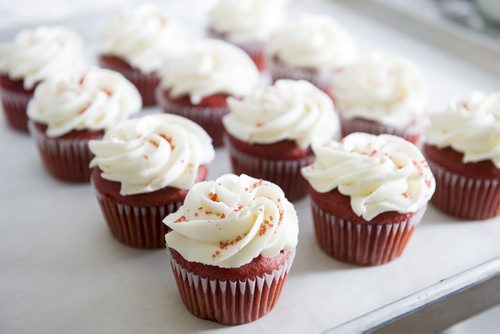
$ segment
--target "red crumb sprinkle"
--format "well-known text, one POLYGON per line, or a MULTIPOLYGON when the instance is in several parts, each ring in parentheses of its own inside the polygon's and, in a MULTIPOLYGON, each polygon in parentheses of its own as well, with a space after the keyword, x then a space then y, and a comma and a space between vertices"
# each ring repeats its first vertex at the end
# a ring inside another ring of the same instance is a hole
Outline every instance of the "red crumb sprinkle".
POLYGON ((79 82, 78 82, 80 86, 83 86, 85 80, 85 76, 82 76, 79 80, 79 82))
POLYGON ((195 212, 194 215, 196 217, 200 216, 199 215, 199 213, 195 212))
POLYGON ((264 220, 259 229, 258 234, 259 236, 263 236, 267 231, 268 229, 273 227, 274 225, 268 220, 264 220))
POLYGON ((201 206, 197 209, 201 211, 202 209, 203 211, 203 206, 202 208, 201 206))
POLYGON ((284 215, 284 211, 282 210, 280 210, 279 213, 279 218, 278 225, 280 225, 282 223, 284 215))
POLYGON ((212 212, 214 211, 209 210, 205 211, 206 216, 207 215, 210 215, 214 213, 212 212))
POLYGON ((431 187, 431 179, 430 178, 426 178, 425 181, 426 186, 429 188, 431 187))
POLYGON ((186 217, 183 215, 176 220, 173 222, 176 223, 185 222, 186 221, 186 217))
POLYGON ((232 211, 236 212, 239 212, 243 207, 243 205, 237 205, 239 206, 232 211))
POLYGON ((151 139, 149 139, 148 142, 152 145, 156 147, 159 147, 159 143, 151 139))
POLYGON ((258 187, 262 185, 264 181, 261 179, 259 179, 259 180, 250 186, 251 191, 252 190, 254 190, 258 187))
POLYGON ((159 134, 159 136, 163 138, 168 142, 171 147, 172 151, 173 150, 175 149, 175 145, 174 145, 172 137, 168 136, 164 134, 159 134))
POLYGON ((244 233, 243 236, 239 235, 234 239, 230 240, 221 241, 219 244, 219 248, 222 250, 227 249, 228 247, 233 245, 238 242, 242 240, 242 238, 246 236, 249 233, 244 233))
POLYGON ((406 193, 401 194, 404 196, 402 197, 408 198, 409 197, 408 193, 404 192, 406 193))
POLYGON ((225 214, 223 213, 218 213, 217 215, 220 219, 224 219, 225 218, 225 214))
POLYGON ((215 202, 219 202, 218 196, 217 194, 213 192, 209 192, 208 196, 210 199, 211 200, 215 202))
POLYGON ((148 159, 148 155, 144 154, 143 157, 144 159, 148 159))
POLYGON ((373 149, 370 154, 370 156, 375 156, 376 155, 378 151, 375 149, 373 149))
POLYGON ((255 127, 256 126, 258 128, 262 127, 263 125, 263 123, 256 123, 255 127))
POLYGON ((219 250, 217 250, 213 255, 212 253, 212 258, 216 258, 220 256, 220 254, 221 254, 219 250))

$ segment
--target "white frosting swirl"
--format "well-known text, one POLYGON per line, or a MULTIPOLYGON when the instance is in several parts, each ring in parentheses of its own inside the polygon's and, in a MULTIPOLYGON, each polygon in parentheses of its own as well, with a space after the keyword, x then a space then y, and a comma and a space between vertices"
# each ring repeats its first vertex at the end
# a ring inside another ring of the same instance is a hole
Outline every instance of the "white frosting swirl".
POLYGON ((184 47, 188 39, 188 35, 184 27, 176 21, 170 19, 168 14, 165 9, 160 6, 149 3, 138 6, 130 10, 115 18, 106 28, 104 32, 104 41, 103 52, 118 56, 126 60, 133 66, 145 72, 151 72, 160 69, 166 55, 179 50, 184 47))
POLYGON ((466 99, 456 100, 451 103, 446 111, 434 114, 430 116, 432 125, 428 130, 427 135, 427 143, 441 148, 450 147, 459 152, 463 153, 463 163, 491 160, 496 167, 500 169, 500 93, 491 93, 473 92, 470 97, 466 99))
POLYGON ((170 95, 174 98, 189 95, 193 104, 198 104, 205 97, 218 93, 223 93, 235 96, 244 96, 251 92, 259 83, 259 72, 252 60, 244 51, 228 43, 218 40, 207 39, 196 43, 190 49, 168 58, 164 67, 164 74, 161 84, 163 88, 170 90, 170 95))
POLYGON ((332 139, 339 131, 339 122, 331 100, 327 95, 307 81, 280 80, 273 85, 256 91, 242 100, 232 98, 228 99, 230 113, 223 118, 223 123, 227 131, 235 137, 250 143, 270 144, 283 140, 293 140, 303 147, 307 147, 313 143, 324 143, 332 139))
POLYGON ((35 84, 52 76, 64 73, 82 71, 86 66, 83 54, 81 39, 77 34, 67 28, 55 26, 49 27, 45 26, 41 26, 34 29, 21 31, 12 42, 5 43, 0 45, 0 72, 8 75, 10 79, 17 80, 24 79, 24 88, 29 89, 34 88, 35 84))
POLYGON ((424 114, 428 94, 425 81, 422 72, 414 63, 401 57, 388 56, 379 54, 373 54, 365 60, 345 67, 334 76, 332 89, 336 99, 336 104, 339 108, 342 118, 349 120, 356 118, 361 118, 378 122, 390 126, 401 128, 415 121, 424 114))
POLYGON ((302 173, 316 191, 323 193, 328 192, 336 188, 344 195, 349 196, 352 209, 358 215, 369 221, 381 213, 392 211, 403 213, 415 212, 424 207, 435 191, 435 180, 422 154, 415 145, 401 138, 390 135, 382 135, 378 136, 362 133, 354 133, 344 138, 342 142, 332 142, 326 145, 312 146, 316 156, 316 161, 312 165, 302 169, 302 173))
POLYGON ((119 73, 105 69, 95 68, 81 75, 71 74, 54 77, 44 81, 38 85, 28 107, 28 116, 35 121, 48 126, 46 133, 48 137, 57 137, 74 130, 91 130, 95 131, 104 130, 122 121, 139 112, 141 108, 141 98, 136 88, 119 73))
POLYGON ((334 69, 352 62, 356 58, 357 54, 355 45, 351 37, 345 30, 329 17, 318 15, 313 16, 307 15, 292 23, 287 27, 275 33, 270 37, 269 46, 269 54, 274 57, 287 64, 293 66, 312 69, 320 71, 326 71, 334 69))
POLYGON ((241 267, 260 255, 267 257, 273 257, 283 250, 292 251, 296 247, 298 235, 298 220, 296 212, 292 204, 285 198, 282 190, 276 185, 268 181, 258 180, 245 175, 239 176, 228 174, 220 177, 214 181, 207 181, 196 184, 189 192, 182 207, 175 213, 171 214, 164 219, 164 223, 173 230, 166 235, 167 245, 180 253, 185 260, 226 268, 241 267))
POLYGON ((263 41, 267 39, 272 31, 281 23, 283 17, 284 5, 287 0, 248 0, 244 1, 238 0, 219 0, 210 12, 209 23, 210 28, 219 33, 225 34, 229 40, 236 42, 263 41))
POLYGON ((108 130, 102 140, 93 140, 89 142, 89 149, 96 155, 89 166, 93 167, 98 166, 102 171, 101 176, 105 179, 121 183, 120 195, 128 195, 152 192, 167 187, 172 187, 182 189, 189 189, 197 179, 199 166, 211 162, 214 157, 214 149, 211 143, 211 139, 205 131, 195 123, 185 118, 170 114, 155 114, 136 119, 127 120, 108 130))

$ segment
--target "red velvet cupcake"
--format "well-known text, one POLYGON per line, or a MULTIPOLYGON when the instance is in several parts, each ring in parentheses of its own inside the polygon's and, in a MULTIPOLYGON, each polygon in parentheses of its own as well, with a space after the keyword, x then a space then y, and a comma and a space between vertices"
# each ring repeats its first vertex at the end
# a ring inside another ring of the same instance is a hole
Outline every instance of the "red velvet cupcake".
POLYGON ((341 261, 359 265, 378 265, 394 260, 402 254, 416 226, 420 222, 435 188, 434 178, 423 156, 416 146, 396 136, 386 135, 377 136, 361 133, 355 133, 344 138, 340 143, 335 142, 312 147, 317 158, 314 164, 303 169, 303 173, 311 186, 310 191, 316 238, 321 249, 331 256, 341 261))
POLYGON ((338 120, 331 101, 328 96, 307 81, 280 80, 272 86, 258 90, 242 100, 229 99, 230 113, 224 117, 223 122, 227 133, 226 144, 229 150, 234 174, 247 174, 254 177, 268 180, 280 186, 291 201, 299 200, 306 195, 308 187, 306 181, 301 174, 300 169, 312 163, 313 157, 310 145, 314 143, 325 143, 337 136, 339 131, 338 120))
POLYGON ((258 69, 263 73, 266 69, 266 46, 268 37, 279 25, 282 21, 284 10, 285 0, 252 0, 248 1, 218 0, 215 6, 211 9, 209 17, 209 23, 207 32, 210 37, 220 39, 233 44, 241 48, 252 58, 258 69))
POLYGON ((12 42, 5 43, 0 45, 0 98, 7 122, 11 128, 24 132, 28 132, 27 104, 32 97, 36 86, 39 82, 52 76, 64 73, 82 71, 85 66, 80 38, 73 32, 63 27, 39 27, 32 30, 21 31, 12 42))
POLYGON ((298 222, 296 212, 279 187, 269 182, 252 178, 245 175, 238 176, 229 174, 220 177, 216 180, 196 184, 189 192, 182 207, 176 212, 166 217, 164 223, 173 230, 166 237, 173 272, 183 301, 189 311, 199 318, 206 319, 229 325, 237 325, 255 321, 269 312, 276 305, 294 257, 298 233, 298 222))
POLYGON ((229 112, 226 101, 227 96, 242 97, 251 92, 259 83, 259 72, 249 57, 240 49, 230 44, 216 40, 205 40, 198 43, 188 50, 167 60, 163 73, 162 81, 157 90, 157 102, 165 112, 180 115, 190 119, 202 126, 212 138, 216 147, 222 145, 222 117, 229 112))
POLYGON ((205 180, 207 175, 206 164, 214 159, 214 151, 209 137, 199 126, 187 119, 173 115, 151 115, 137 119, 127 120, 108 130, 102 140, 94 140, 89 143, 90 149, 95 155, 90 167, 96 167, 92 173, 92 181, 105 220, 115 238, 125 244, 136 248, 165 248, 164 236, 168 229, 162 224, 162 219, 179 208, 191 186, 196 182, 205 180))
POLYGON ((436 178, 436 193, 432 200, 433 204, 445 213, 461 218, 474 220, 492 218, 500 215, 500 94, 494 93, 487 94, 476 92, 467 99, 453 101, 446 111, 431 115, 432 125, 428 131, 428 138, 424 150, 430 166, 436 178))
POLYGON ((425 108, 427 101, 427 91, 424 78, 418 67, 410 61, 404 58, 377 54, 373 54, 366 60, 342 68, 335 76, 329 94, 333 97, 340 116, 343 137, 356 132, 363 132, 376 135, 383 134, 389 134, 401 137, 415 144, 419 144, 426 122, 425 108))
POLYGON ((273 34, 270 38, 268 45, 268 65, 273 81, 281 79, 308 80, 322 90, 326 91, 339 68, 354 61, 357 56, 356 46, 351 37, 345 30, 329 17, 320 15, 306 15, 292 22, 287 26, 273 34))
POLYGON ((183 26, 177 22, 170 19, 165 9, 159 6, 151 4, 143 4, 129 10, 117 17, 106 27, 105 34, 104 47, 98 58, 100 66, 120 72, 137 87, 140 93, 145 106, 150 106, 156 104, 155 90, 160 81, 158 71, 167 55, 184 47, 187 40, 187 34, 183 26))
POLYGON ((106 129, 140 111, 141 105, 140 97, 134 86, 118 73, 103 69, 95 68, 82 75, 63 75, 46 80, 37 86, 34 96, 28 107, 28 114, 31 120, 30 125, 30 130, 35 140, 43 163, 48 172, 58 179, 71 182, 88 182, 90 178, 90 171, 89 164, 93 156, 88 147, 88 140, 102 138, 106 129))

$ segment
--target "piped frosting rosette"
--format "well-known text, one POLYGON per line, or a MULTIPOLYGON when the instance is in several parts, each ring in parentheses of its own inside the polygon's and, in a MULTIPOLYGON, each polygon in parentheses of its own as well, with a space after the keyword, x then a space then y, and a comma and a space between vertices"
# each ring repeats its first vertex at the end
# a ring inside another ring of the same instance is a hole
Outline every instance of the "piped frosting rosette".
POLYGON ((298 227, 298 219, 293 205, 286 199, 282 190, 271 182, 260 180, 244 175, 239 176, 227 174, 213 181, 202 182, 194 185, 188 194, 182 207, 176 212, 166 217, 164 223, 173 230, 166 237, 167 245, 181 254, 186 260, 225 268, 234 268, 247 264, 260 255, 267 257, 273 257, 283 250, 293 251, 297 245, 298 227))
POLYGON ((98 166, 104 179, 121 183, 120 195, 128 195, 153 192, 168 186, 181 189, 189 189, 194 183, 198 175, 198 166, 212 162, 215 153, 210 138, 204 130, 195 123, 183 117, 167 114, 158 114, 125 121, 107 131, 103 139, 89 142, 89 146, 95 157, 91 163, 91 167, 98 166))

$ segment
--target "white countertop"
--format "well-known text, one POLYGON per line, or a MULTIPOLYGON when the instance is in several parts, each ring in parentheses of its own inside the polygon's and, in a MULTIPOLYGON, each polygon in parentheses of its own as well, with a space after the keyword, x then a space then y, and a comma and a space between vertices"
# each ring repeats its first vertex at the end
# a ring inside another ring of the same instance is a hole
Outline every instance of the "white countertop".
MULTIPOLYGON (((129 248, 114 240, 103 221, 91 186, 65 184, 51 178, 43 169, 31 138, 7 129, 3 117, 0 122, 0 146, 2 151, 0 202, 0 332, 7 333, 138 333, 173 333, 197 331, 237 332, 319 332, 333 327, 490 259, 500 255, 500 218, 482 222, 459 222, 442 214, 430 207, 401 259, 380 267, 361 268, 340 263, 323 254, 315 242, 308 199, 296 203, 300 221, 300 232, 297 256, 278 304, 270 314, 253 323, 236 327, 227 327, 195 318, 185 309, 172 276, 165 250, 149 251, 129 248)), ((487 90, 498 88, 498 79, 480 70, 478 66, 464 63, 443 51, 430 49, 426 44, 410 38, 332 2, 311 0, 293 2, 292 15, 301 11, 330 13, 351 30, 364 50, 375 49, 403 54, 416 60, 427 76, 431 90, 430 111, 441 107, 453 96, 462 95, 476 88, 487 90)), ((198 24, 210 2, 189 0, 172 5, 179 17, 194 25, 198 24), (195 15, 190 8, 197 8, 195 15)), ((210 178, 231 171, 226 151, 219 150, 210 171, 210 178)), ((85 38, 95 38, 94 25, 73 19, 71 26, 84 30, 85 38)))

